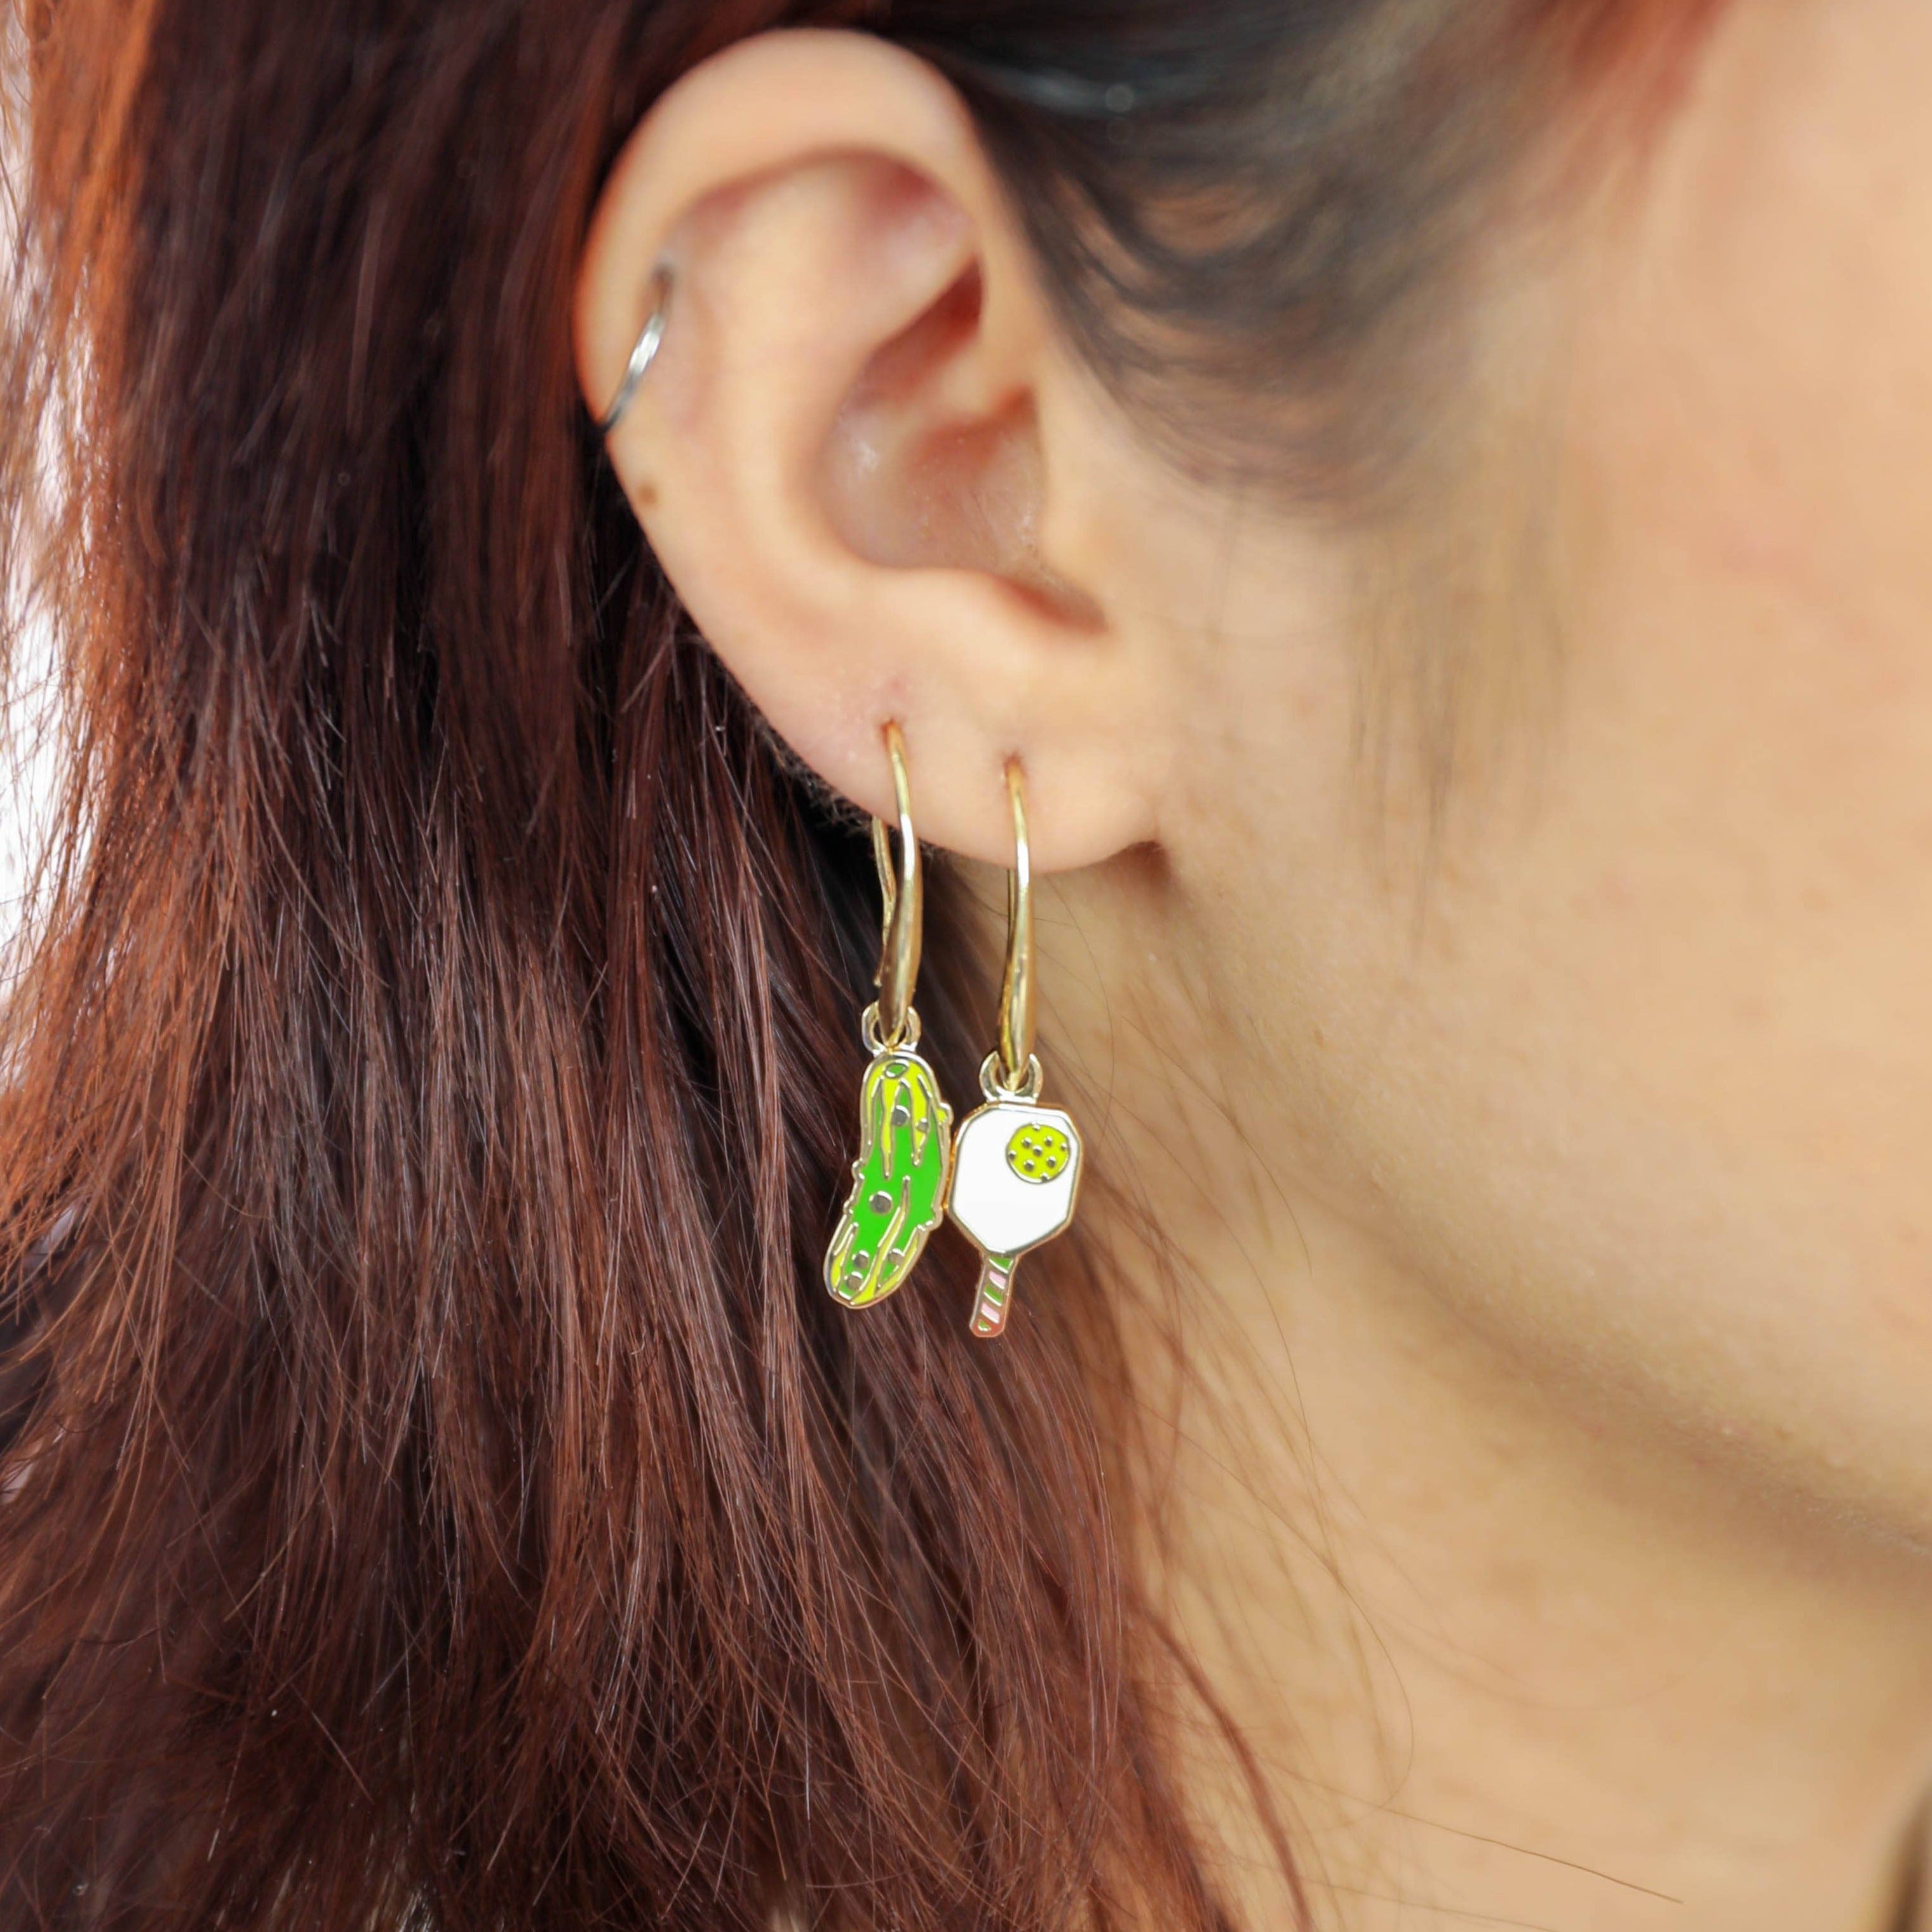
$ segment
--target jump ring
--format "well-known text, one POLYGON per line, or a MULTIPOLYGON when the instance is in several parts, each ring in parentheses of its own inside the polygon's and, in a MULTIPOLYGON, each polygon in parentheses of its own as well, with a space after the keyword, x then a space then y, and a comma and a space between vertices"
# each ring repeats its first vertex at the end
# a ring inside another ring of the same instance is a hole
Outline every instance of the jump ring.
POLYGON ((1019 1082, 1010 1083, 1002 1077, 1004 1072, 1000 1053, 997 1050, 987 1054, 979 1070, 982 1092, 988 1102, 1016 1100, 1031 1103, 1039 1100, 1043 1088, 1043 1069, 1037 1054, 1030 1054, 1019 1082))
POLYGON ((886 1036, 882 1030, 878 1002, 869 1004, 861 1018, 862 1038, 868 1051, 875 1054, 886 1051, 916 1051, 921 1036, 921 1023, 916 1010, 908 1006, 904 1022, 896 1038, 886 1036))

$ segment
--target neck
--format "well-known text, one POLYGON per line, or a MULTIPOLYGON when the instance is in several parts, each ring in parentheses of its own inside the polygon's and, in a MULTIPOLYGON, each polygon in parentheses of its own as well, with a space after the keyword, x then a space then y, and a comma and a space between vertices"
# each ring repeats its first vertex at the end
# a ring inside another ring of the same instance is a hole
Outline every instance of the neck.
POLYGON ((1156 1066, 1127 1064, 1117 1012, 1109 1036, 1111 1106, 1088 1101, 1106 1167, 1130 1176, 1160 1237, 1137 1249, 1132 1221, 1096 1190, 1082 1214, 1124 1256, 1129 1346, 1147 1369, 1158 1598, 1249 1752, 1247 1774, 1211 1724, 1185 1726, 1198 1791, 1244 1925, 1294 1924, 1262 1812, 1272 1806, 1294 1850, 1313 1926, 1364 1932, 1534 1926, 1616 1932, 1895 1932, 1904 1910, 1916 1820, 1932 1768, 1932 1636, 1927 1556, 1783 1497, 1769 1478, 1659 1427, 1660 1402, 1605 1390, 1557 1355, 1538 1362, 1496 1340, 1357 1224, 1253 1163, 1257 1137, 1157 1084, 1181 1060, 1166 1029, 1156 1066), (1178 1332, 1181 1371, 1160 1385, 1178 1332))

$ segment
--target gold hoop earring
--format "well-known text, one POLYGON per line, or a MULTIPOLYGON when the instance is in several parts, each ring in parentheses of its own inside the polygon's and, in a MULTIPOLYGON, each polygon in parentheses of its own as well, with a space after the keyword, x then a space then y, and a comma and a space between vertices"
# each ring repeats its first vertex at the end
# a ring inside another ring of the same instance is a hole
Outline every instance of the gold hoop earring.
POLYGON ((917 1052, 921 1026, 912 1000, 920 961, 922 921, 922 878, 902 734, 896 722, 889 722, 883 734, 893 784, 898 836, 896 863, 886 825, 874 818, 872 836, 883 903, 880 959, 875 980, 879 996, 862 1015, 861 1035, 873 1057, 860 1084, 860 1148, 851 1169, 853 1184, 826 1255, 823 1277, 831 1295, 849 1308, 869 1306, 894 1292, 909 1274, 944 1211, 951 1166, 952 1110, 942 1098, 934 1071, 917 1052))
POLYGON ((1016 759, 1005 770, 1015 836, 1015 861, 1008 879, 1008 949, 1000 995, 998 1045, 980 1070, 985 1103, 963 1121, 955 1142, 949 1205, 952 1218, 981 1251, 982 1259, 970 1328, 975 1336, 990 1340, 1002 1334, 1010 1310, 1012 1277, 1022 1255, 1062 1232, 1072 1220, 1082 1168, 1082 1144, 1076 1124, 1065 1111, 1039 1105, 1044 1075, 1034 1046, 1034 955, 1030 850, 1022 769, 1016 759))

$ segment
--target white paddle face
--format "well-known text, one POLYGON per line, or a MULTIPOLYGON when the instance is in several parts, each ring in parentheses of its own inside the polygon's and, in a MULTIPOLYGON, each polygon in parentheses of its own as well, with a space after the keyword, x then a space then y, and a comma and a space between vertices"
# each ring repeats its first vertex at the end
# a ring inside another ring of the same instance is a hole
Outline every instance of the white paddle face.
POLYGON ((949 1207, 952 1217, 986 1256, 973 1324, 974 1332, 986 1337, 999 1334, 1004 1325, 1012 1269, 1019 1256, 1062 1232, 1072 1219, 1081 1166, 1082 1142, 1071 1118, 1062 1110, 1016 1100, 998 1100, 969 1114, 956 1136, 949 1207))
POLYGON ((1070 1118, 1061 1110, 1003 1100, 976 1110, 962 1124, 956 1142, 950 1206, 952 1217, 980 1248, 992 1255, 1017 1256, 1060 1233, 1072 1220, 1082 1156, 1079 1140, 1070 1118))

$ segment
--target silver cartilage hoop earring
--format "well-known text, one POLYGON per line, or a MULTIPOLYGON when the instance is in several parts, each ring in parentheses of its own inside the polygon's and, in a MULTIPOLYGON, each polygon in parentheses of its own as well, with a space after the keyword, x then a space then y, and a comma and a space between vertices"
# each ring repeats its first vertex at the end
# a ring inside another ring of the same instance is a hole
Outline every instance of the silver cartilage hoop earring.
POLYGON ((622 380, 612 402, 597 424, 600 435, 608 438, 621 420, 657 356, 665 332, 671 284, 670 272, 662 266, 654 272, 654 304, 632 351, 622 380))

